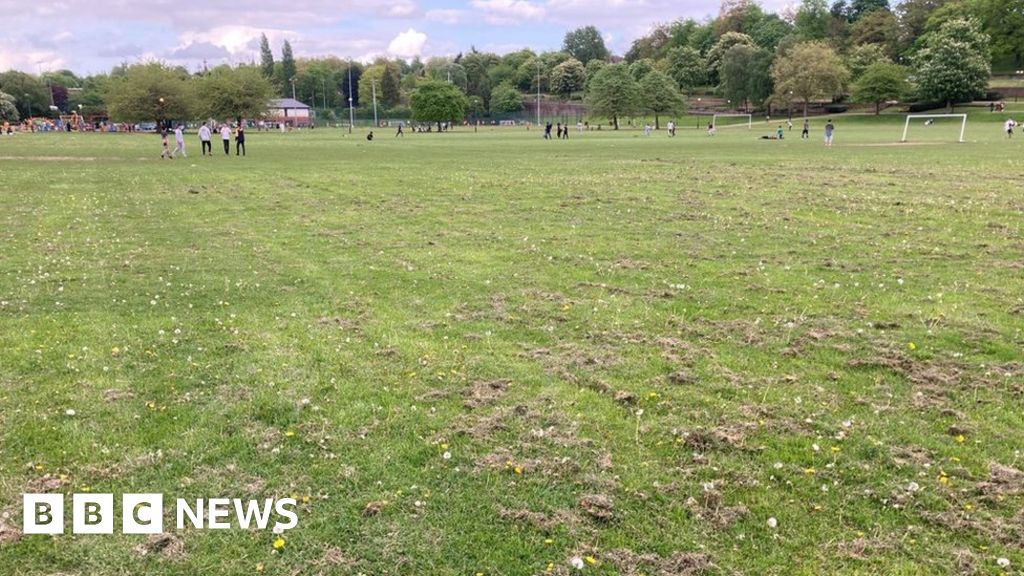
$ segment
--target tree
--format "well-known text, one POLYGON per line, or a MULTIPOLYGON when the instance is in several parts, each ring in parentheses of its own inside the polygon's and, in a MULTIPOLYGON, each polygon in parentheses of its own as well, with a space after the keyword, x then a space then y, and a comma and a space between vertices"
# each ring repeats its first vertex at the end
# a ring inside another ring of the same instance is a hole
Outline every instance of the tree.
POLYGON ((504 114, 519 112, 523 109, 523 95, 515 86, 510 83, 503 83, 496 87, 491 93, 490 108, 493 113, 504 114))
POLYGON ((467 98, 463 92, 451 84, 434 80, 427 80, 420 84, 410 97, 410 102, 413 120, 425 122, 437 122, 439 131, 443 122, 449 122, 458 121, 464 118, 468 103, 467 98))
POLYGON ((593 26, 585 26, 566 33, 563 43, 563 51, 580 62, 588 62, 594 59, 606 60, 610 57, 610 53, 605 45, 604 40, 597 28, 593 26))
POLYGON ((215 68, 199 81, 197 89, 197 112, 202 118, 233 119, 239 122, 244 119, 259 119, 266 115, 268 102, 274 95, 274 87, 262 74, 262 69, 254 66, 241 66, 234 68, 225 65, 215 68))
POLYGON ((586 70, 581 62, 573 58, 566 61, 560 64, 553 69, 551 75, 551 91, 565 98, 571 98, 572 93, 581 91, 585 88, 586 78, 586 70))
POLYGON ((275 66, 273 54, 267 37, 265 34, 261 34, 260 46, 261 62, 261 71, 264 77, 269 79, 273 78, 275 66))
POLYGON ((655 68, 655 64, 653 60, 649 59, 642 59, 634 62, 629 66, 630 73, 636 81, 639 81, 655 68))
POLYGON ((615 130, 619 129, 619 118, 624 115, 631 114, 637 110, 639 101, 639 95, 637 83, 629 73, 627 65, 619 63, 607 65, 597 72, 590 84, 586 100, 592 114, 611 118, 615 130))
POLYGON ((879 11, 883 11, 888 12, 890 7, 888 0, 852 0, 850 4, 849 13, 850 20, 854 22, 858 21, 864 16, 872 12, 879 11))
POLYGON ((178 68, 171 68, 161 63, 148 63, 128 66, 123 75, 114 78, 106 84, 106 92, 104 98, 111 118, 117 121, 134 122, 156 121, 163 123, 170 121, 182 121, 192 118, 193 104, 193 89, 190 84, 191 79, 187 72, 178 68))
POLYGON ((673 114, 682 111, 684 107, 684 100, 675 81, 664 73, 652 69, 639 81, 640 104, 643 109, 655 115, 655 128, 660 130, 659 115, 664 114, 673 114))
POLYGON ((915 60, 917 65, 916 76, 920 96, 928 100, 944 102, 952 112, 956 102, 968 100, 983 94, 987 88, 991 70, 989 55, 989 37, 981 32, 973 21, 963 19, 946 22, 937 32, 928 34, 924 41, 926 47, 919 52, 915 60))
POLYGON ((834 50, 824 42, 812 41, 797 44, 784 55, 776 59, 771 74, 775 87, 775 100, 789 102, 794 98, 803 102, 804 114, 806 118, 809 102, 814 99, 832 98, 842 90, 850 74, 834 50))
POLYGON ((708 52, 706 58, 706 64, 709 78, 713 83, 717 83, 719 68, 723 56, 729 49, 736 45, 741 45, 754 46, 755 44, 752 38, 748 35, 736 32, 728 32, 720 37, 719 39, 708 52))
POLYGON ((675 80, 680 89, 687 92, 705 83, 707 79, 707 68, 705 60, 696 49, 686 46, 671 49, 664 60, 659 64, 662 70, 675 80))
POLYGON ((771 93, 770 69, 772 60, 772 54, 765 49, 743 45, 737 45, 728 50, 723 58, 720 74, 722 91, 729 100, 738 103, 742 102, 746 111, 748 102, 758 105, 764 102, 771 93))
POLYGON ((768 14, 755 26, 751 30, 749 34, 754 41, 756 45, 769 50, 774 50, 780 41, 788 35, 793 33, 793 26, 775 14, 768 14))
POLYGON ((819 40, 828 37, 829 27, 832 17, 825 0, 802 0, 794 19, 797 32, 803 40, 819 40))
POLYGON ((296 63, 293 54, 292 48, 289 41, 285 40, 282 47, 281 74, 280 82, 282 89, 282 95, 285 97, 292 97, 291 81, 296 78, 297 74, 296 63))
POLYGON ((20 117, 16 106, 14 97, 4 92, 0 92, 0 121, 15 123, 19 121, 20 117))
POLYGON ((909 84, 907 80, 907 70, 902 66, 886 61, 879 61, 867 67, 853 86, 853 101, 874 104, 876 115, 880 114, 881 103, 886 101, 902 99, 909 91, 909 84))
POLYGON ((586 76, 585 89, 588 90, 592 79, 596 76, 598 72, 607 65, 607 62, 603 60, 594 59, 586 63, 586 76))
POLYGON ((50 104, 50 96, 46 86, 35 77, 23 72, 11 70, 0 74, 0 90, 14 97, 18 112, 21 118, 25 118, 44 113, 50 104))
POLYGON ((990 35, 993 57, 999 60, 1003 60, 1013 65, 1014 69, 1019 69, 1024 63, 1024 5, 1024 0, 977 0, 976 7, 983 30, 990 35))
POLYGON ((899 36, 898 23, 894 15, 887 10, 874 10, 864 15, 850 27, 850 40, 854 45, 869 44, 876 44, 884 48, 888 57, 893 58, 898 52, 898 40, 899 36))
POLYGON ((900 50, 905 50, 924 34, 926 25, 933 12, 945 4, 948 0, 903 0, 896 5, 896 14, 898 18, 900 34, 899 36, 900 50))
POLYGON ((764 12, 755 0, 722 0, 718 17, 714 23, 715 33, 719 36, 729 32, 749 33, 764 16, 764 12))
POLYGON ((846 56, 845 63, 853 79, 858 79, 865 70, 874 63, 881 62, 892 63, 881 46, 874 44, 863 44, 851 48, 846 56))

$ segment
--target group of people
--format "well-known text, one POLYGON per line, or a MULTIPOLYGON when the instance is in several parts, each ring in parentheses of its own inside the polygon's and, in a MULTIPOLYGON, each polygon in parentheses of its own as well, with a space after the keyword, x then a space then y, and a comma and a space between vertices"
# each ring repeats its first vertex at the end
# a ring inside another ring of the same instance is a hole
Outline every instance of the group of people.
MULTIPOLYGON (((556 126, 557 130, 557 139, 569 139, 569 124, 564 125, 559 121, 556 126)), ((543 139, 552 139, 553 137, 551 133, 553 126, 551 122, 546 122, 543 139)))
MULTIPOLYGON (((239 123, 233 134, 230 125, 226 123, 211 128, 209 122, 203 122, 198 131, 203 156, 213 156, 212 142, 214 132, 219 133, 222 141, 224 154, 229 155, 232 136, 234 136, 236 156, 246 156, 244 121, 239 123)), ((187 157, 184 134, 184 125, 178 124, 173 131, 175 143, 175 148, 171 150, 169 144, 169 132, 167 126, 162 126, 160 131, 162 143, 161 159, 173 159, 178 156, 187 157)))

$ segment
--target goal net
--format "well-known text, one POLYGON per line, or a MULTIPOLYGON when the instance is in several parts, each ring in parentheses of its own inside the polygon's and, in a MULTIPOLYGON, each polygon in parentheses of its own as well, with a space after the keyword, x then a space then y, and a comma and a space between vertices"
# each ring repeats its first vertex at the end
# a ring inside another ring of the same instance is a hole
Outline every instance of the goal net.
POLYGON ((745 124, 748 129, 752 128, 752 114, 732 113, 723 113, 719 114, 714 114, 712 120, 712 124, 716 129, 720 127, 732 127, 739 126, 741 127, 745 124), (732 119, 725 122, 725 126, 720 126, 719 119, 724 118, 732 119), (741 119, 747 120, 744 123, 741 119))
POLYGON ((964 142, 967 119, 967 114, 934 114, 930 115, 920 114, 907 115, 902 135, 901 142, 907 142, 911 127, 914 128, 915 141, 948 141, 959 135, 958 142, 964 142))

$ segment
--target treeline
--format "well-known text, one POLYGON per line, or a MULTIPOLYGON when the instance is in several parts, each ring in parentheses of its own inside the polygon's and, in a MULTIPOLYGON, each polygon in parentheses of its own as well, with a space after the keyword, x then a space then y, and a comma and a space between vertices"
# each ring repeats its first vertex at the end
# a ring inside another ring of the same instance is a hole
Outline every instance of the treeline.
POLYGON ((118 66, 109 73, 79 78, 68 69, 36 76, 15 71, 0 74, 0 117, 7 119, 74 110, 130 121, 185 114, 218 117, 253 116, 261 98, 294 96, 329 118, 351 104, 366 116, 374 100, 383 114, 417 117, 413 97, 426 85, 440 82, 456 90, 433 87, 427 92, 452 100, 443 102, 420 98, 420 105, 477 118, 520 113, 539 92, 549 99, 586 100, 590 114, 612 119, 640 113, 673 114, 683 109, 686 95, 715 93, 736 109, 802 108, 847 99, 879 106, 889 100, 917 100, 950 105, 984 95, 992 68, 1015 70, 1024 66, 1024 0, 906 0, 890 7, 888 0, 804 0, 795 8, 778 14, 765 12, 755 0, 723 0, 717 17, 706 21, 686 19, 656 26, 649 34, 635 40, 624 56, 615 56, 607 49, 599 29, 589 26, 567 32, 561 49, 539 53, 526 49, 502 55, 471 49, 455 56, 408 60, 381 58, 367 64, 338 58, 295 58, 290 43, 284 42, 277 57, 263 36, 260 61, 234 68, 222 66, 197 72, 156 63, 118 66))

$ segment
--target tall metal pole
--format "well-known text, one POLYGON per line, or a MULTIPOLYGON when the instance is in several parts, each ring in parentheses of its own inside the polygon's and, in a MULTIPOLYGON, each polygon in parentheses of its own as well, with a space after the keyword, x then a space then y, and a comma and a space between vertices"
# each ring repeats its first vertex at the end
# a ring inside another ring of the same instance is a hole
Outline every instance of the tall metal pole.
POLYGON ((350 117, 349 134, 351 134, 353 129, 354 119, 353 99, 352 92, 352 85, 351 64, 351 60, 348 63, 348 100, 350 113, 350 117))
POLYGON ((326 95, 325 78, 322 77, 321 80, 322 85, 323 103, 323 107, 326 111, 327 106, 326 99, 326 95))
POLYGON ((540 99, 541 83, 540 74, 541 66, 541 62, 538 58, 537 67, 538 65, 537 82, 536 112, 537 120, 537 125, 540 126, 540 99))
POLYGON ((293 100, 297 99, 296 98, 296 91, 295 84, 296 80, 293 76, 290 80, 292 87, 293 96, 293 100))
POLYGON ((374 123, 375 127, 379 125, 377 109, 377 105, 375 83, 375 79, 371 83, 372 87, 373 99, 374 119, 374 123))

